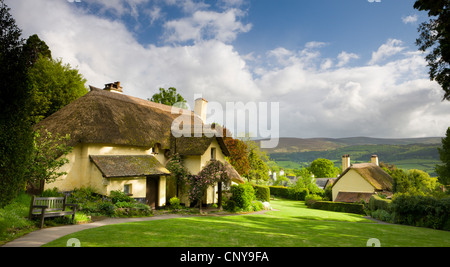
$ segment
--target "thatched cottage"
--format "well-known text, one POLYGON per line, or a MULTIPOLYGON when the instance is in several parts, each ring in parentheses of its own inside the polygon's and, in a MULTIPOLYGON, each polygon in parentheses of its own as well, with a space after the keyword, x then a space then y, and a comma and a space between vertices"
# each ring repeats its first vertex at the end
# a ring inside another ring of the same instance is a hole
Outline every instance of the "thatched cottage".
MULTIPOLYGON (((55 182, 45 185, 45 189, 57 187, 59 191, 70 191, 76 188, 89 187, 93 188, 100 194, 107 195, 114 190, 120 190, 129 194, 133 197, 154 207, 160 207, 166 205, 166 199, 176 195, 176 184, 169 179, 170 172, 164 167, 171 155, 177 153, 183 157, 185 166, 193 174, 197 174, 211 158, 224 162, 229 153, 222 138, 217 136, 185 137, 175 138, 171 131, 172 122, 176 119, 186 117, 184 121, 199 122, 201 126, 206 118, 206 109, 207 101, 203 99, 196 100, 195 112, 178 109, 173 115, 173 107, 125 95, 119 82, 109 84, 103 89, 90 86, 90 92, 66 106, 39 123, 35 128, 43 128, 54 134, 70 134, 70 146, 74 147, 73 151, 67 156, 70 162, 61 168, 68 174, 58 178, 55 182)), ((209 188, 204 203, 210 204, 217 202, 217 188, 209 188)), ((237 173, 233 171, 233 178, 235 182, 244 182, 237 173)), ((189 203, 185 196, 179 196, 185 204, 189 203)), ((233 169, 228 163, 227 168, 233 169)))
POLYGON ((371 196, 375 194, 382 194, 390 196, 392 193, 393 178, 378 165, 378 157, 374 154, 371 159, 371 163, 350 164, 350 156, 345 154, 342 158, 343 162, 342 166, 343 172, 334 182, 332 186, 332 200, 338 202, 358 202, 361 200, 368 202, 371 196))

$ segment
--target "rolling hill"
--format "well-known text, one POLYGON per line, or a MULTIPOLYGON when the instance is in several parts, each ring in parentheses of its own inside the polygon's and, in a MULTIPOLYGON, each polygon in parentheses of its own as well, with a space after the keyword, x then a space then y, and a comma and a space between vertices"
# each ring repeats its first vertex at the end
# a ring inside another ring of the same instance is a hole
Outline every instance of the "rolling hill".
POLYGON ((380 162, 394 164, 401 168, 408 169, 419 169, 427 172, 431 175, 435 175, 434 169, 435 165, 440 163, 438 150, 437 149, 441 144, 441 137, 416 138, 400 139, 387 139, 364 137, 354 137, 350 138, 313 138, 309 139, 291 138, 280 138, 278 147, 271 149, 264 149, 272 160, 276 162, 280 167, 289 168, 297 168, 308 165, 314 160, 318 158, 325 158, 335 162, 335 166, 341 166, 341 156, 349 153, 352 163, 361 162, 369 162, 372 154, 378 155, 380 162))

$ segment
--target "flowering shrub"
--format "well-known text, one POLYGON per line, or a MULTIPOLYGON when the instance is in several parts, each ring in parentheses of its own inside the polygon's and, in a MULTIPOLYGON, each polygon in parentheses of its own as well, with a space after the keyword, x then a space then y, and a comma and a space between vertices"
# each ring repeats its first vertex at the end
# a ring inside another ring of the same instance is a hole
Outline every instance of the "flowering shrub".
POLYGON ((177 184, 184 186, 184 185, 188 183, 189 177, 191 175, 188 169, 183 165, 181 157, 179 154, 174 154, 169 160, 166 165, 166 167, 172 174, 172 176, 176 178, 177 184))
POLYGON ((200 171, 198 175, 194 175, 190 176, 189 181, 190 188, 189 197, 191 201, 197 201, 202 199, 206 190, 210 186, 214 186, 217 182, 228 183, 230 180, 230 178, 223 163, 219 161, 213 160, 208 162, 206 166, 200 171))

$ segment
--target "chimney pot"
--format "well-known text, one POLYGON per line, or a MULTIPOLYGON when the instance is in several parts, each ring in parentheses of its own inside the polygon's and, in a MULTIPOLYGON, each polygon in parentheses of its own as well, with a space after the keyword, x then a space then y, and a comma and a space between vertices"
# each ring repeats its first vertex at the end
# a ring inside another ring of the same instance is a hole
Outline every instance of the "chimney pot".
POLYGON ((120 81, 118 81, 114 83, 105 84, 105 86, 104 90, 110 91, 111 92, 118 93, 122 94, 123 92, 123 87, 120 86, 120 81))

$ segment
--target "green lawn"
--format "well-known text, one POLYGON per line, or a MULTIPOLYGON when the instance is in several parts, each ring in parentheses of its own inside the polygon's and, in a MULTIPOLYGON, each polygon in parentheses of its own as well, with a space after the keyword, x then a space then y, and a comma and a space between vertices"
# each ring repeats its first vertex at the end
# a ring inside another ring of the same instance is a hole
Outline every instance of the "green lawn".
POLYGON ((280 211, 272 211, 259 215, 224 216, 218 217, 204 216, 111 225, 90 229, 69 235, 47 244, 46 246, 64 247, 70 238, 76 238, 80 240, 82 247, 236 247, 316 247, 320 246, 329 247, 350 246, 365 247, 369 238, 378 238, 384 247, 395 246, 450 246, 450 232, 408 226, 377 224, 365 219, 359 215, 308 209, 303 202, 286 200, 274 200, 270 202, 273 208, 280 211))

